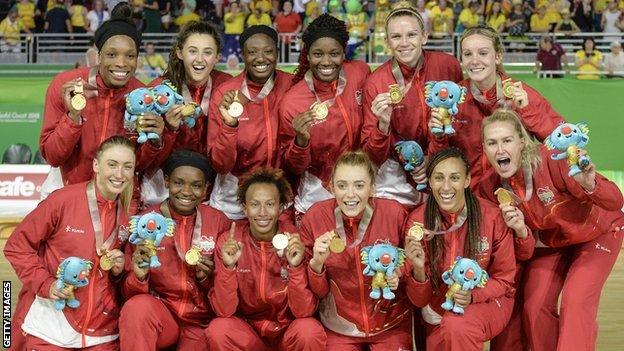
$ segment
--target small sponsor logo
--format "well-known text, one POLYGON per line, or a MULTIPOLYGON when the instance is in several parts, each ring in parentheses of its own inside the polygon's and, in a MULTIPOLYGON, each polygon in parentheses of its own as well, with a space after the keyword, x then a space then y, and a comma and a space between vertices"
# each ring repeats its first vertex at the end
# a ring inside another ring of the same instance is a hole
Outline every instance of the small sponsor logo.
POLYGON ((357 104, 361 106, 362 104, 362 90, 357 90, 355 93, 355 97, 357 104))
POLYGON ((83 234, 86 232, 83 229, 75 228, 69 225, 67 225, 65 229, 67 231, 65 232, 72 233, 83 234))

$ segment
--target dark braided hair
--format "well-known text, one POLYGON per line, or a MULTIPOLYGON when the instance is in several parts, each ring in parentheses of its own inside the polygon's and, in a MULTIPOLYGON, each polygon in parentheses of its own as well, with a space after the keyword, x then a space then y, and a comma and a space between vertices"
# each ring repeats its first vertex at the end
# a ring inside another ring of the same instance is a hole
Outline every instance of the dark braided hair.
MULTIPOLYGON (((481 211, 479 203, 468 186, 464 191, 467 210, 467 216, 466 223, 468 226, 468 232, 464 247, 463 256, 474 259, 476 256, 476 250, 480 235, 480 229, 482 218, 481 211)), ((441 235, 435 235, 431 241, 427 245, 428 249, 427 253, 431 263, 431 280, 436 290, 441 276, 438 270, 439 261, 444 258, 444 237, 441 235)), ((461 160, 464 165, 466 177, 470 170, 468 161, 463 152, 456 148, 452 147, 443 150, 432 155, 427 163, 426 175, 430 180, 435 167, 442 161, 453 158, 461 160)), ((429 196, 425 206, 425 228, 432 230, 440 230, 439 225, 442 221, 438 204, 433 196, 429 196)))
POLYGON ((274 185, 278 191, 280 206, 284 206, 291 202, 293 197, 291 186, 284 176, 284 172, 280 169, 268 168, 261 168, 245 175, 239 183, 238 194, 238 202, 243 206, 246 202, 246 194, 249 188, 254 184, 265 184, 274 185))
POLYGON ((299 65, 293 78, 293 85, 302 79, 310 67, 308 57, 309 49, 314 42, 319 38, 328 37, 332 38, 339 42, 343 47, 343 51, 346 50, 346 46, 349 39, 349 34, 345 22, 344 22, 326 13, 318 17, 308 25, 302 36, 302 40, 304 44, 299 57, 299 65))
POLYGON ((175 44, 171 47, 168 66, 163 75, 164 78, 169 80, 176 86, 178 93, 182 93, 182 85, 186 83, 186 74, 183 61, 177 56, 177 50, 182 51, 184 45, 189 37, 194 34, 206 34, 213 37, 217 48, 217 55, 221 50, 221 38, 216 28, 208 22, 202 21, 192 21, 185 25, 180 31, 176 39, 175 44))

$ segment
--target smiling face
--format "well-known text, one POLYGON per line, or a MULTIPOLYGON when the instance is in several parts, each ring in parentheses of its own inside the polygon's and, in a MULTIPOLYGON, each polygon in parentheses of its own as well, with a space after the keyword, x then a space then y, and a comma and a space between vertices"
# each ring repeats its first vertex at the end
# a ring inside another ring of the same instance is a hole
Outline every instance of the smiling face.
POLYGON ((205 84, 208 80, 211 73, 215 65, 220 59, 219 49, 214 38, 208 34, 195 33, 190 35, 186 40, 181 49, 179 47, 176 51, 177 58, 183 61, 187 82, 197 86, 205 84))
POLYGON ((481 34, 475 34, 467 37, 461 42, 461 59, 463 67, 467 72, 470 79, 477 84, 481 90, 490 89, 496 83, 497 69, 497 65, 500 65, 502 61, 502 54, 495 51, 493 40, 481 34))
POLYGON ((337 166, 333 177, 331 190, 335 197, 339 207, 343 214, 348 217, 355 217, 362 213, 368 204, 369 198, 373 196, 374 192, 374 185, 368 170, 363 166, 355 166, 346 164, 342 164, 337 166))
POLYGON ((257 240, 264 241, 270 241, 277 232, 277 225, 280 212, 279 192, 277 188, 274 184, 262 183, 253 183, 247 190, 245 196, 245 202, 243 205, 244 212, 249 222, 251 233, 257 240))
POLYGON ((462 160, 458 158, 452 157, 444 160, 438 163, 433 170, 429 179, 429 184, 434 198, 442 210, 452 213, 457 213, 464 207, 466 202, 464 190, 469 187, 470 181, 470 177, 462 160))
POLYGON ((422 55, 423 47, 427 41, 427 34, 423 32, 420 21, 415 16, 400 16, 389 19, 387 26, 387 40, 388 46, 392 52, 393 56, 400 62, 411 67, 416 67, 422 55))
POLYGON ((339 78, 338 77, 345 57, 345 53, 343 48, 339 42, 332 38, 326 37, 322 37, 313 42, 309 48, 308 59, 310 65, 310 69, 316 78, 324 82, 331 82, 339 78))
POLYGON ((99 53, 100 64, 99 65, 99 73, 106 86, 110 88, 120 88, 126 85, 134 75, 137 65, 137 50, 134 42, 130 37, 123 35, 116 35, 109 38, 102 47, 99 53))
POLYGON ((133 150, 123 145, 114 145, 101 152, 100 156, 93 159, 93 171, 95 175, 95 183, 102 196, 109 200, 114 200, 128 186, 132 186, 135 166, 135 154, 133 150))
POLYGON ((525 145, 525 139, 517 132, 512 123, 505 121, 496 121, 485 126, 483 131, 484 137, 484 151, 490 163, 501 177, 506 179, 512 177, 520 170, 522 161, 522 151, 525 145))
POLYGON ((259 33, 251 36, 244 44, 243 53, 242 57, 244 62, 248 78, 254 82, 260 84, 264 84, 274 73, 276 67, 278 56, 276 45, 272 38, 265 34, 259 33))
POLYGON ((206 195, 208 185, 206 181, 204 173, 200 169, 189 166, 181 166, 174 169, 169 176, 165 176, 165 187, 169 189, 169 203, 176 212, 182 215, 189 215, 195 212, 196 207, 202 202, 206 195))

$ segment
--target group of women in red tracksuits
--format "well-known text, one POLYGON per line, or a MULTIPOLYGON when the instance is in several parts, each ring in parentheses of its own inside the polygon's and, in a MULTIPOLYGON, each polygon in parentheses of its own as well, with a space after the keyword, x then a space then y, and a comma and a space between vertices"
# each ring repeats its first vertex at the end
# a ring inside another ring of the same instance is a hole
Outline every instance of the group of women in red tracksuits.
POLYGON ((185 101, 202 109, 194 128, 184 123, 185 105, 175 105, 162 116, 153 113, 142 116, 137 127, 160 137, 137 145, 135 132, 124 129, 125 94, 144 85, 133 78, 141 40, 124 2, 115 8, 112 18, 94 34, 101 61, 98 67, 72 70, 55 76, 48 89, 40 143, 43 156, 52 166, 60 167, 64 187, 50 194, 13 232, 3 251, 23 284, 13 318, 12 347, 17 350, 149 350, 173 348, 188 350, 478 350, 490 339, 490 350, 594 350, 597 336, 596 317, 600 293, 620 250, 624 225, 623 197, 617 186, 599 174, 591 161, 578 175, 568 176, 568 162, 553 160, 541 142, 564 120, 538 92, 504 74, 502 43, 495 30, 484 26, 467 29, 460 41, 460 61, 447 54, 423 50, 428 38, 423 19, 414 7, 400 1, 386 18, 387 43, 393 57, 372 72, 364 62, 344 60, 349 37, 344 22, 324 13, 306 28, 298 67, 294 75, 277 70, 277 34, 270 26, 250 26, 240 37, 244 70, 234 78, 213 68, 220 57, 221 38, 210 23, 192 22, 183 28, 171 49, 168 71, 148 86, 170 81, 185 101), (151 247, 128 242, 130 215, 154 212, 174 221, 174 230, 155 251, 161 266, 150 268, 151 247), (367 274, 361 251, 382 242, 402 249, 404 259, 386 282, 393 299, 370 297, 378 279, 367 274), (425 104, 425 82, 453 80, 467 91, 453 122, 454 135, 437 134, 445 114, 425 104), (56 286, 58 265, 72 255, 90 261, 89 284, 72 292, 81 305, 55 310, 55 300, 70 298, 71 293, 56 286), (458 256, 471 258, 490 276, 484 287, 448 293, 441 274, 451 268, 458 256), (141 203, 141 182, 160 169, 168 197, 148 205, 141 203), (425 162, 406 172, 394 143, 415 140, 428 156, 425 162), (449 295, 465 312, 459 315, 440 306, 449 295), (498 203, 495 190, 504 187, 515 201, 498 203), (86 108, 75 102, 78 95, 86 97, 86 108), (427 184, 426 191, 415 190, 419 183, 427 184))

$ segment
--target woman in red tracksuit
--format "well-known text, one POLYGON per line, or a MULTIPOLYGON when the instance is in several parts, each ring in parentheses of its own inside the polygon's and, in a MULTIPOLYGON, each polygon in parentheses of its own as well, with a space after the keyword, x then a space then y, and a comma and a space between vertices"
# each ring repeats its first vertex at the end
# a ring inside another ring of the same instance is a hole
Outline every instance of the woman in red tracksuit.
POLYGON ((67 186, 54 192, 24 219, 8 239, 4 251, 5 256, 12 265, 23 284, 13 319, 13 337, 12 350, 64 350, 68 349, 117 350, 119 306, 115 297, 116 291, 115 287, 121 278, 124 265, 124 257, 121 247, 124 237, 118 229, 121 223, 127 223, 126 210, 131 198, 135 161, 134 143, 120 136, 114 136, 104 141, 96 152, 96 157, 92 162, 94 180, 67 186), (81 304, 76 308, 65 307, 62 311, 56 310, 53 305, 56 300, 70 297, 55 285, 57 268, 64 259, 71 256, 79 257, 93 263, 87 286, 74 290, 75 297, 81 304), (104 255, 112 262, 112 269, 107 271, 100 267, 100 255, 104 255))
MULTIPOLYGON (((95 34, 95 44, 98 49, 100 65, 90 68, 80 68, 61 73, 54 78, 47 89, 42 129, 39 142, 42 155, 51 166, 60 167, 63 184, 68 185, 86 181, 92 178, 92 161, 99 145, 110 136, 125 134, 124 129, 125 95, 131 91, 144 85, 134 78, 141 38, 134 24, 124 17, 123 9, 130 11, 127 4, 120 4, 116 8, 110 21, 104 23, 95 34), (72 106, 72 95, 78 83, 83 85, 86 107, 81 111, 72 106)), ((152 162, 152 158, 160 152, 158 142, 149 142, 139 146, 137 150, 138 169, 143 169, 152 162)), ((162 134, 164 123, 161 118, 154 115, 145 115, 142 126, 144 131, 162 134)))
MULTIPOLYGON (((314 252, 307 269, 310 288, 321 300, 319 312, 327 333, 327 350, 358 350, 367 345, 372 351, 385 350, 412 350, 412 311, 403 287, 393 293, 397 296, 392 300, 381 299, 375 300, 370 297, 372 277, 363 274, 364 265, 361 260, 361 249, 384 241, 400 248, 403 244, 403 227, 407 214, 402 205, 394 200, 373 197, 376 170, 370 158, 362 151, 344 153, 337 161, 331 181, 331 187, 335 198, 322 201, 312 206, 302 219, 301 234, 305 243, 314 252), (347 248, 340 253, 330 253, 330 243, 337 235, 347 248)), ((392 274, 393 278, 388 282, 391 289, 397 289, 399 274, 392 274)))
POLYGON ((164 240, 158 253, 161 266, 155 269, 138 267, 140 263, 149 262, 149 257, 140 246, 127 250, 126 259, 132 262, 132 272, 127 273, 123 286, 123 295, 127 299, 122 308, 120 318, 120 347, 125 350, 153 350, 167 347, 177 344, 177 350, 206 350, 203 332, 212 314, 207 297, 208 292, 212 284, 212 273, 214 266, 210 246, 214 247, 218 234, 229 228, 229 220, 221 212, 201 203, 205 198, 212 172, 209 160, 205 156, 195 152, 184 150, 180 150, 173 153, 164 165, 165 184, 169 192, 169 198, 162 203, 146 210, 145 213, 153 211, 173 219, 176 224, 173 238, 164 240), (185 255, 193 246, 205 248, 198 262, 194 261, 186 262, 185 255))
POLYGON ((540 245, 525 270, 523 323, 532 350, 594 350, 597 337, 597 326, 596 319, 601 290, 619 254, 623 239, 624 217, 621 210, 624 202, 621 192, 616 185, 594 171, 596 166, 592 163, 573 177, 568 176, 568 163, 564 160, 551 160, 551 153, 542 145, 536 144, 529 136, 514 112, 498 111, 483 121, 484 150, 491 165, 496 173, 482 183, 483 193, 493 197, 493 191, 502 185, 518 195, 524 201, 504 214, 511 218, 516 217, 537 233, 540 245), (558 298, 561 293, 560 308, 557 312, 558 298))
MULTIPOLYGON (((406 205, 412 206, 420 203, 421 197, 415 189, 414 182, 411 176, 405 172, 399 162, 394 146, 397 141, 406 140, 415 140, 426 152, 431 136, 427 127, 429 111, 424 99, 424 84, 428 81, 450 80, 457 82, 462 81, 462 72, 458 60, 446 53, 422 50, 428 38, 422 17, 415 8, 404 5, 408 2, 401 2, 386 16, 386 29, 388 46, 394 57, 380 66, 369 76, 365 85, 363 97, 363 109, 364 123, 362 133, 362 147, 380 168, 376 185, 377 196, 394 199, 406 205), (393 104, 390 97, 391 87, 397 85, 401 88, 402 100, 393 104)), ((413 172, 417 182, 424 182, 424 163, 413 172)))
POLYGON ((414 305, 421 308, 427 331, 427 350, 482 350, 484 342, 491 339, 503 330, 510 318, 513 307, 515 264, 512 236, 500 213, 500 209, 490 202, 473 195, 469 187, 471 180, 468 161, 457 148, 449 148, 432 155, 428 163, 426 172, 432 194, 425 204, 412 212, 406 224, 406 255, 412 270, 406 279, 408 296, 414 305), (441 278, 443 272, 450 268, 457 256, 473 259, 490 275, 485 287, 466 291, 459 290, 453 294, 454 303, 465 310, 463 316, 441 309, 448 287, 441 278), (408 234, 413 226, 420 226, 433 233, 433 239, 424 242, 408 234))
POLYGON ((277 145, 278 117, 278 104, 291 85, 291 75, 275 69, 278 58, 277 41, 277 34, 274 29, 262 24, 245 29, 239 39, 245 70, 239 75, 223 84, 216 90, 212 99, 208 124, 208 147, 213 166, 218 173, 210 199, 210 205, 222 211, 231 219, 240 219, 245 216, 237 201, 236 194, 240 176, 261 167, 278 167, 279 163, 277 145), (233 101, 244 105, 243 113, 237 117, 231 116, 228 110, 233 101))
POLYGON ((159 155, 160 160, 156 160, 156 167, 160 166, 173 151, 179 149, 191 150, 206 154, 207 150, 207 129, 209 104, 212 93, 224 82, 232 77, 228 74, 214 69, 215 64, 220 60, 221 39, 217 30, 208 22, 194 22, 187 23, 179 32, 175 43, 172 47, 170 52, 168 66, 163 76, 152 81, 149 86, 153 87, 168 79, 176 87, 179 94, 183 95, 186 101, 193 102, 202 108, 202 113, 197 119, 194 127, 190 128, 183 122, 182 105, 175 105, 168 112, 165 119, 166 125, 163 137, 166 150, 159 155))
MULTIPOLYGON (((503 82, 509 78, 504 72, 502 67, 503 57, 503 45, 501 39, 495 30, 489 27, 477 26, 466 30, 463 34, 460 41, 461 62, 468 75, 468 79, 464 80, 459 84, 467 89, 465 102, 459 105, 459 113, 453 117, 453 127, 457 132, 453 135, 434 138, 431 150, 440 150, 450 145, 460 148, 466 155, 470 163, 472 182, 473 189, 487 173, 489 167, 483 152, 481 136, 481 121, 492 113, 495 108, 506 107, 514 109, 521 117, 528 130, 540 140, 544 139, 564 120, 552 107, 548 101, 532 88, 519 81, 512 82, 511 86, 507 88, 503 82)), ((441 127, 438 110, 433 108, 429 122, 429 127, 441 127)))
POLYGON ((238 194, 247 218, 234 223, 228 232, 222 233, 217 242, 216 263, 216 274, 213 288, 210 293, 210 301, 217 316, 206 329, 206 337, 210 350, 300 350, 311 351, 324 350, 326 337, 322 326, 313 316, 317 306, 317 300, 307 285, 305 248, 298 234, 294 234, 294 227, 286 222, 281 223, 277 220, 283 208, 293 198, 290 186, 279 170, 263 168, 250 174, 241 184, 238 194))

